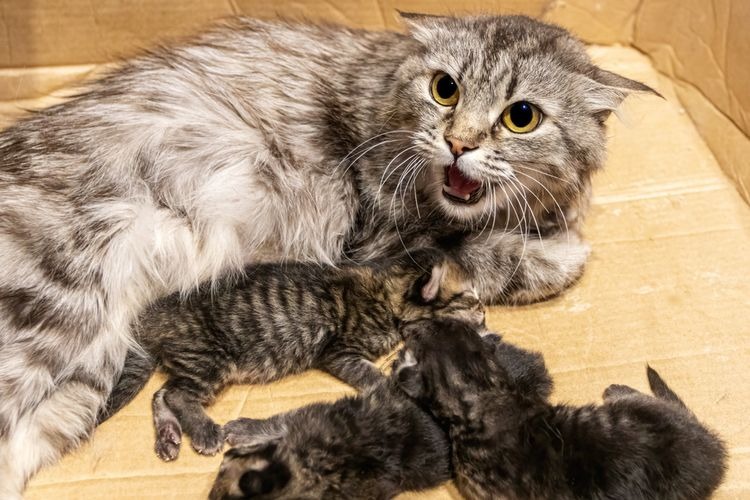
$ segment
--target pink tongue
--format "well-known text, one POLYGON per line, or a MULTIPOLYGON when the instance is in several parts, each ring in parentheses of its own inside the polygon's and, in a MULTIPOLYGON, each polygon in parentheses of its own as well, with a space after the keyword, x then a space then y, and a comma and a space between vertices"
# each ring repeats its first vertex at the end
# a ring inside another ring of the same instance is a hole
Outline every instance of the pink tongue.
POLYGON ((465 177, 455 163, 452 163, 448 169, 448 185, 452 190, 464 195, 470 195, 476 191, 481 186, 480 182, 465 177))

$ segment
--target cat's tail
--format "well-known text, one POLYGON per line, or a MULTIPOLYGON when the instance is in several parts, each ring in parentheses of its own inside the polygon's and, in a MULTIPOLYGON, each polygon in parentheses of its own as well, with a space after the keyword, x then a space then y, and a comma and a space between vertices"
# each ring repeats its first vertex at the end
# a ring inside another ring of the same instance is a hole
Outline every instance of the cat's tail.
POLYGON ((106 404, 100 411, 97 418, 97 426, 105 421, 120 410, 136 396, 146 384, 156 368, 156 362, 152 357, 137 349, 131 347, 127 354, 124 367, 119 378, 108 399, 106 404))
POLYGON ((688 409, 686 405, 666 383, 661 377, 656 370, 647 365, 647 375, 651 392, 657 397, 661 399, 673 402, 686 409, 688 409))

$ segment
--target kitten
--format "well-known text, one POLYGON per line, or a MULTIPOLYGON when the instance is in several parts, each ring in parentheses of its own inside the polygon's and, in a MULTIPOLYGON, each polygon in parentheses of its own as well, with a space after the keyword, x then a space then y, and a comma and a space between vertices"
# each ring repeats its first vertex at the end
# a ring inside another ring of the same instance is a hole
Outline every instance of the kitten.
POLYGON ((153 51, 127 62, 64 103, 35 113, 0 133, 0 251, 8 264, 0 272, 0 497, 18 498, 29 476, 88 437, 134 342, 130 326, 145 306, 156 299, 241 270, 246 264, 266 261, 305 260, 327 263, 395 256, 407 248, 444 244, 472 275, 481 298, 487 302, 530 302, 561 292, 580 276, 589 251, 578 231, 589 197, 591 175, 604 163, 606 117, 630 92, 652 89, 594 66, 579 42, 563 29, 518 16, 456 18, 407 15, 408 34, 236 19, 181 44, 153 51))
POLYGON ((236 447, 227 451, 209 497, 213 500, 249 498, 270 499, 275 498, 386 499, 408 490, 419 490, 434 487, 451 478, 449 445, 447 438, 436 422, 400 391, 391 379, 385 379, 355 397, 346 397, 329 404, 317 403, 263 420, 243 418, 228 423, 224 428, 229 443, 236 447))
MULTIPOLYGON (((438 425, 404 395, 392 373, 389 379, 368 392, 328 404, 314 404, 264 420, 241 418, 224 425, 224 431, 230 444, 237 446, 226 453, 211 493, 210 499, 266 498, 388 498, 402 491, 433 487, 450 478, 448 442, 438 425)), ((525 390, 550 393, 552 385, 541 355, 522 350, 506 343, 497 343, 495 355, 503 359, 513 382, 525 390)), ((404 335, 410 334, 417 322, 403 325, 404 335)), ((395 365, 403 364, 403 352, 395 365)))
POLYGON ((648 380, 654 396, 645 395, 627 386, 611 385, 604 391, 604 405, 575 407, 549 404, 550 382, 533 369, 521 384, 508 374, 508 348, 494 335, 480 336, 471 325, 447 320, 414 324, 394 369, 401 388, 439 421, 450 437, 458 489, 468 498, 587 499, 689 499, 708 498, 721 482, 725 471, 726 450, 718 436, 701 424, 652 368, 648 368, 648 380))
POLYGON ((484 321, 484 311, 463 270, 440 252, 425 249, 413 252, 411 258, 383 260, 368 265, 335 267, 310 263, 253 265, 246 268, 246 277, 208 284, 186 297, 174 294, 153 304, 139 319, 135 328, 136 337, 152 360, 151 367, 141 368, 146 362, 136 360, 136 367, 126 366, 128 376, 122 377, 112 394, 108 414, 112 413, 139 390, 157 366, 169 375, 169 379, 154 396, 153 413, 157 439, 155 449, 161 459, 172 460, 177 457, 183 429, 190 436, 193 448, 201 454, 216 454, 223 442, 221 428, 208 417, 203 409, 225 385, 235 382, 264 383, 312 368, 321 369, 360 389, 373 385, 383 376, 371 361, 393 349, 402 339, 399 326, 403 323, 431 317, 460 317, 479 325, 484 321))

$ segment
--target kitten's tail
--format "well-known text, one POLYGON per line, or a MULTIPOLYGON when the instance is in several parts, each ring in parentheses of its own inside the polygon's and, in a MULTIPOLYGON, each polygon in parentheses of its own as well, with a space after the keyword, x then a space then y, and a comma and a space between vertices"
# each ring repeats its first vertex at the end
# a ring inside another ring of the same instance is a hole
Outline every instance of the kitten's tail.
POLYGON ((134 398, 146 384, 156 368, 156 361, 151 357, 142 351, 131 348, 128 352, 125 360, 125 364, 120 376, 107 401, 106 405, 101 409, 97 418, 97 426, 105 421, 121 409, 134 398))
POLYGON ((656 370, 647 365, 647 375, 651 391, 658 398, 673 402, 686 409, 688 408, 683 401, 677 395, 666 383, 661 377, 656 370))

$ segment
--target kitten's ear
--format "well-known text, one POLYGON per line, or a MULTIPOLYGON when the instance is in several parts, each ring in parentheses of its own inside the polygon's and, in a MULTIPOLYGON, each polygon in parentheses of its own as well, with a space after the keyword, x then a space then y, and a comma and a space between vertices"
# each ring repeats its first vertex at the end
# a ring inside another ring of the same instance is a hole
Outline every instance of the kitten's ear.
POLYGON ((415 399, 420 397, 424 392, 424 384, 421 372, 417 363, 416 359, 410 350, 405 349, 399 359, 399 364, 396 368, 396 381, 400 389, 410 397, 415 399))
POLYGON ((440 262, 433 265, 427 282, 421 287, 421 297, 423 301, 428 303, 433 301, 437 298, 447 272, 447 267, 445 262, 440 262))
POLYGON ((603 122, 622 102, 631 92, 647 92, 663 98, 661 94, 645 84, 597 67, 591 66, 589 71, 585 76, 584 94, 591 112, 603 122))

